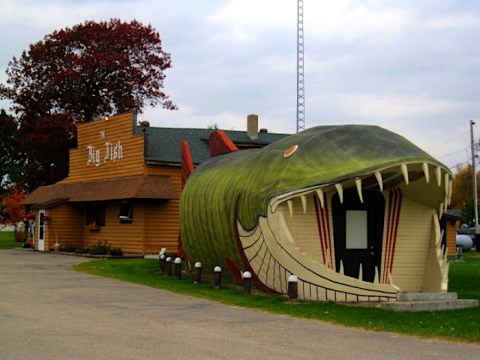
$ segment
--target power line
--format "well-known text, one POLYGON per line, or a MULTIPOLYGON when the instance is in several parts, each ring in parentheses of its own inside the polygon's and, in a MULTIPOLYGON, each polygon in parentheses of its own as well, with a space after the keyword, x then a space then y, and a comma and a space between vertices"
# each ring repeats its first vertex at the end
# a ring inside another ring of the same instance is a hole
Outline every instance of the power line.
POLYGON ((454 137, 449 139, 442 143, 437 145, 434 147, 427 150, 429 152, 430 152, 435 149, 442 147, 447 144, 463 136, 464 136, 469 133, 468 129, 467 131, 454 137))
POLYGON ((438 159, 439 159, 447 157, 461 152, 465 151, 465 149, 462 149, 451 153, 440 156, 435 157, 438 159))

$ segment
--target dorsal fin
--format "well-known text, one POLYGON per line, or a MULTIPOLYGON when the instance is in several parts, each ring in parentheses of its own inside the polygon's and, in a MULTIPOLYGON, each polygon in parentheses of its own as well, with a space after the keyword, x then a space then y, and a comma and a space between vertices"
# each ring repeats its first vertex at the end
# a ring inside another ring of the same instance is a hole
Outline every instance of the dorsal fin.
POLYGON ((183 189, 188 178, 190 176, 194 169, 193 163, 188 141, 183 141, 181 145, 181 169, 182 189, 183 189))
MULTIPOLYGON (((182 141, 181 148, 181 173, 182 189, 184 188, 187 181, 189 177, 194 170, 193 163, 188 141, 182 141)), ((181 236, 181 232, 179 229, 178 237, 177 250, 177 254, 180 258, 184 259, 187 266, 190 270, 190 264, 187 256, 184 250, 181 236)))
POLYGON ((211 157, 213 157, 233 152, 238 150, 237 146, 235 145, 224 131, 220 130, 217 130, 211 134, 209 138, 210 152, 211 157))

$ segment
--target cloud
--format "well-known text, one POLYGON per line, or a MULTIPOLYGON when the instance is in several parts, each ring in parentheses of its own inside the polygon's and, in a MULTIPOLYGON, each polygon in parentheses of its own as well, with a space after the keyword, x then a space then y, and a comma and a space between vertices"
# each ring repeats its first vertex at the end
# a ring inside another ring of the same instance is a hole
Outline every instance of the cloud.
POLYGON ((326 41, 331 42, 338 41, 342 41, 350 43, 359 41, 378 46, 404 36, 410 31, 411 26, 415 23, 416 15, 412 9, 401 8, 394 5, 388 6, 384 5, 380 2, 334 1, 326 2, 313 2, 307 6, 305 19, 306 23, 306 32, 305 36, 313 41, 326 41))
MULTIPOLYGON (((304 1, 304 20, 306 41, 343 41, 347 42, 366 41, 376 45, 390 41, 407 33, 415 21, 416 15, 413 10, 392 6, 387 6, 377 2, 339 1, 304 1)), ((232 0, 220 8, 208 18, 209 22, 222 26, 223 30, 214 36, 214 41, 228 41, 247 42, 258 41, 268 29, 275 28, 278 32, 281 28, 296 38, 297 6, 296 1, 261 0, 232 0)))
POLYGON ((339 105, 343 111, 350 115, 368 119, 389 119, 414 118, 422 117, 429 115, 443 113, 454 109, 461 106, 461 103, 455 101, 432 98, 429 94, 417 94, 413 96, 409 96, 400 94, 395 95, 389 94, 342 94, 339 99, 339 105))
POLYGON ((249 0, 232 0, 219 8, 207 18, 207 22, 220 26, 223 30, 213 36, 212 40, 222 42, 222 41, 247 42, 256 41, 265 29, 273 27, 277 28, 284 27, 295 29, 296 25, 296 2, 289 1, 261 0, 263 1, 249 0))
POLYGON ((476 13, 469 13, 456 12, 458 13, 441 16, 430 19, 425 22, 425 26, 427 29, 438 30, 450 30, 461 29, 476 28, 480 27, 480 16, 476 13))
MULTIPOLYGON (((397 2, 377 0, 361 1, 354 0, 326 1, 304 0, 305 47, 306 127, 324 124, 363 123, 380 125, 403 135, 427 149, 468 128, 468 119, 479 120, 480 106, 477 98, 480 91, 480 53, 477 34, 480 30, 480 3, 473 1, 407 1, 397 2)), ((3 0, 0 16, 0 72, 0 82, 5 83, 4 69, 13 55, 20 55, 28 46, 54 30, 75 25, 88 19, 105 20, 116 17, 128 20, 135 18, 144 23, 150 23, 160 32, 165 50, 172 53, 173 67, 167 71, 165 91, 180 108, 177 112, 147 108, 143 116, 155 126, 204 127, 216 122, 221 128, 244 129, 247 113, 258 113, 261 126, 276 132, 294 132, 296 108, 296 1, 286 0, 164 0, 160 1, 144 0, 133 2, 126 0, 3 0)), ((441 156, 443 150, 453 152, 465 149, 465 139, 459 138, 434 153, 441 156)), ((461 152, 456 155, 463 160, 466 155, 461 152)))

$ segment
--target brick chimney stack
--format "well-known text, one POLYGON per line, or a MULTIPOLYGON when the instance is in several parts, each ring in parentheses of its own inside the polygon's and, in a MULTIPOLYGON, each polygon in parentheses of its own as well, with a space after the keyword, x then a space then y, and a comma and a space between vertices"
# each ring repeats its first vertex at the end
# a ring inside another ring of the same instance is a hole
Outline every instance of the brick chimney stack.
POLYGON ((251 114, 247 116, 247 133, 248 137, 252 140, 258 139, 258 115, 252 114, 251 114))

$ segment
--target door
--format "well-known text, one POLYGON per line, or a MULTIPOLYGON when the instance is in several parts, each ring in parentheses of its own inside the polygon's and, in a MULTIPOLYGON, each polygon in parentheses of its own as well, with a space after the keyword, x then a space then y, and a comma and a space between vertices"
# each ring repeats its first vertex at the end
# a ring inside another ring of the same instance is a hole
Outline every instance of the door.
POLYGON ((385 204, 384 196, 380 192, 374 191, 367 191, 363 192, 364 203, 361 202, 356 191, 345 191, 343 204, 340 204, 338 193, 332 197, 332 209, 336 267, 338 272, 340 269, 340 261, 342 261, 345 275, 358 278, 359 276, 360 263, 362 266, 362 277, 364 281, 373 282, 375 277, 375 267, 377 267, 380 276, 385 204))
POLYGON ((38 250, 41 251, 45 251, 45 229, 46 225, 44 220, 45 210, 39 210, 38 223, 38 250))

